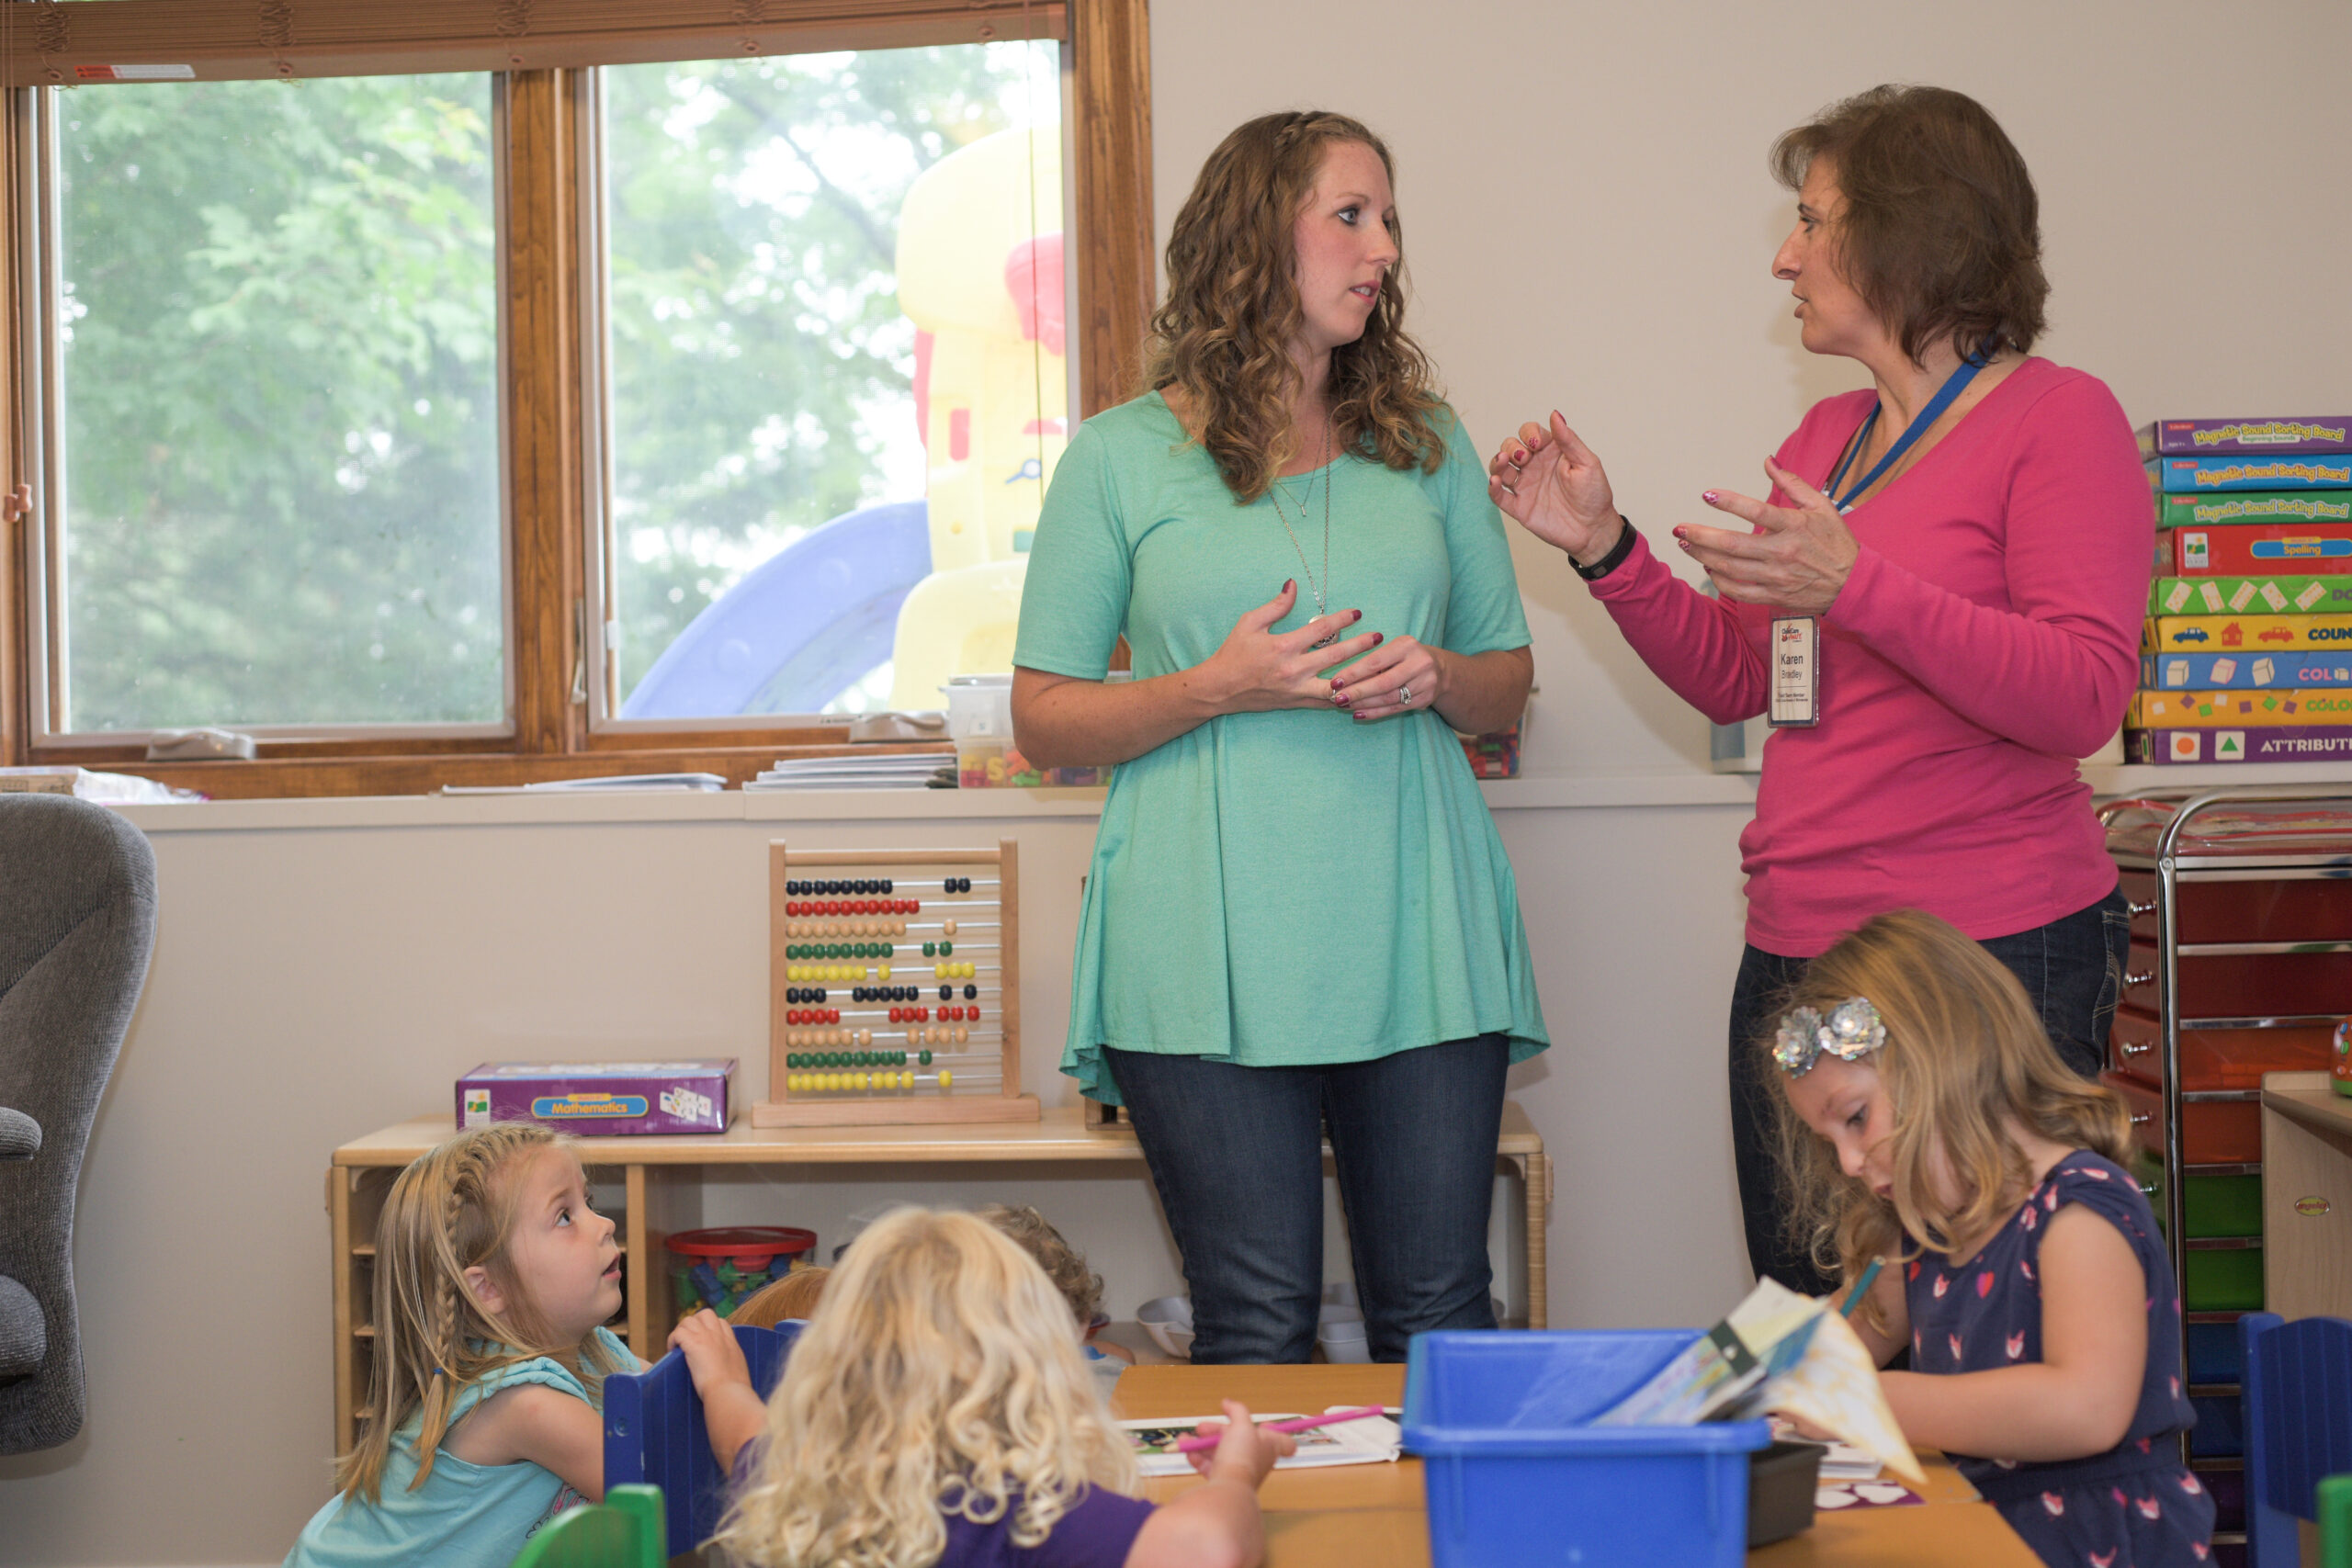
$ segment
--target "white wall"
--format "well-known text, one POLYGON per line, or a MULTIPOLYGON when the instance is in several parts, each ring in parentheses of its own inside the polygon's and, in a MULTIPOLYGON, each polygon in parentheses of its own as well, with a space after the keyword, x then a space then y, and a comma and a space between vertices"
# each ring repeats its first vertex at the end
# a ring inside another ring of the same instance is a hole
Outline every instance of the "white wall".
MULTIPOLYGON (((2009 128, 2040 180, 2052 282, 2051 355, 2105 376, 2132 415, 2336 412, 2352 406, 2352 312, 2341 292, 2352 232, 2338 162, 2352 140, 2341 66, 2352 54, 2352 10, 2331 1, 2025 3, 1587 6, 1551 0, 1161 1, 1153 17, 1157 175, 1162 233, 1202 157, 1232 123, 1273 107, 1320 105, 1364 117, 1391 140, 1416 295, 1411 317, 1480 443, 1557 402, 1608 460, 1625 511, 1652 533, 1697 515, 1700 488, 1746 485, 1809 401, 1860 378, 1802 355, 1768 263, 1790 214, 1762 164, 1771 136, 1831 98, 1888 78, 1938 82, 1979 95, 2009 128)), ((324 1166, 337 1142, 445 1102, 455 1073, 492 1055, 763 1053, 764 824, 729 802, 647 809, 424 802, 207 808, 201 818, 141 813, 159 847, 164 908, 153 976, 90 1147, 78 1240, 94 1409, 84 1436, 52 1454, 0 1461, 0 1564, 275 1562, 322 1490, 330 1415, 324 1166)), ((1552 1246, 1555 1323, 1656 1323, 1703 1319, 1742 1285, 1721 1104, 1722 1022, 1741 921, 1735 848, 1745 787, 1704 778, 1705 728, 1643 672, 1556 560, 1521 553, 1543 689, 1526 783, 1497 789, 1558 1049, 1513 1075, 1560 1168, 1552 1246)), ((1091 819, 962 801, 915 825, 860 817, 792 824, 795 838, 878 844, 1023 841, 1030 1079, 1058 1096, 1051 1067, 1066 1011, 1071 900, 1091 819)), ((948 1184, 943 1197, 1031 1196, 1096 1257, 1118 1311, 1174 1286, 1173 1258, 1142 1186, 1031 1173, 948 1184)), ((731 1191, 729 1206, 827 1225, 899 1185, 834 1181, 731 1191)))

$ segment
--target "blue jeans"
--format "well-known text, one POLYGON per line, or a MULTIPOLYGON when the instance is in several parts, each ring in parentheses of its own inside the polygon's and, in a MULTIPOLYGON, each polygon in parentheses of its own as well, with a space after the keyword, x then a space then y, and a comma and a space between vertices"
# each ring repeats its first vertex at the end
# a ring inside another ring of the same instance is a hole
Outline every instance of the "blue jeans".
POLYGON ((1323 1266, 1321 1137, 1328 1127, 1373 1359, 1400 1362, 1415 1332, 1493 1327, 1487 1236, 1508 1055, 1507 1037, 1491 1034, 1403 1051, 1373 1061, 1329 1066, 1253 1067, 1200 1056, 1105 1050, 1180 1251, 1194 1309, 1194 1363, 1304 1363, 1316 1342, 1323 1266))
MULTIPOLYGON (((1755 1271, 1810 1295, 1822 1295, 1834 1285, 1785 1235, 1783 1186, 1775 1149, 1773 1083, 1760 1040, 1770 1034, 1780 1000, 1802 976, 1807 960, 1777 955, 1747 946, 1735 985, 1729 1032, 1733 1139, 1747 1250, 1755 1271)), ((2043 926, 1979 942, 2018 976, 2040 1014, 2062 1062, 2087 1078, 2100 1072, 2128 954, 2128 903, 2119 889, 2094 905, 2043 926)))

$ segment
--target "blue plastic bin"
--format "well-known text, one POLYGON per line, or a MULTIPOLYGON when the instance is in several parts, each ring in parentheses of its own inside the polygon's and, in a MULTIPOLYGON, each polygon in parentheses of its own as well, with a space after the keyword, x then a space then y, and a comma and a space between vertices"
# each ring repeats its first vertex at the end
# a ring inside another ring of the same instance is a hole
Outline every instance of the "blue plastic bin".
POLYGON ((1679 1427, 1594 1427, 1586 1423, 1630 1393, 1690 1343, 1698 1330, 1447 1332, 1418 1335, 1409 1345, 1403 1421, 1405 1448, 1423 1460, 1433 1568, 1576 1566, 1582 1568, 1736 1568, 1745 1561, 1749 1456, 1771 1440, 1765 1420, 1679 1427), (1544 1426, 1523 1425, 1520 1405, 1538 1379, 1565 1368, 1571 1394, 1544 1426))

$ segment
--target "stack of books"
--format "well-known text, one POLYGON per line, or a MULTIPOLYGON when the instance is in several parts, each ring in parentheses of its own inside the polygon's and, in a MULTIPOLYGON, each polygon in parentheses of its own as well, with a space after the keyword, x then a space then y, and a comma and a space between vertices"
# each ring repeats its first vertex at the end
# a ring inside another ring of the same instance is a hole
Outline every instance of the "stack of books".
POLYGON ((2171 763, 2306 761, 2352 757, 2352 415, 2294 418, 2158 420, 2138 433, 2157 506, 2155 566, 2143 641, 2142 682, 2126 721, 2126 752, 2133 762, 2171 763))
POLYGON ((842 754, 782 758, 742 787, 752 793, 808 790, 956 788, 956 756, 944 749, 935 750, 904 750, 865 755, 842 754))

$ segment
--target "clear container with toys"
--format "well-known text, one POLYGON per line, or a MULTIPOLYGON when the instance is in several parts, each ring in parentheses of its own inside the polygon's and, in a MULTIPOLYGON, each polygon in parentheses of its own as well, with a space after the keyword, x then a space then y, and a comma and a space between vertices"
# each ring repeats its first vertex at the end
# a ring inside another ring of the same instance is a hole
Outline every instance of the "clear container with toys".
POLYGON ((674 1234, 665 1239, 677 1311, 682 1317, 706 1307, 727 1318, 752 1294, 808 1260, 818 1244, 815 1233, 800 1228, 754 1225, 697 1229, 674 1234))

